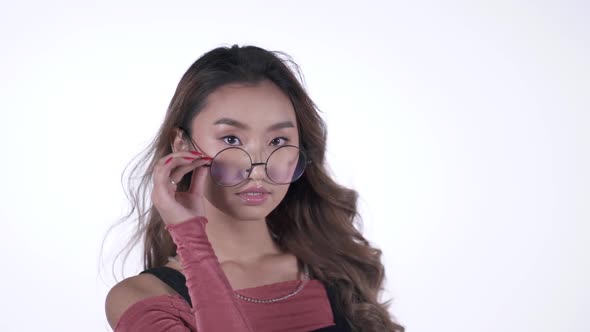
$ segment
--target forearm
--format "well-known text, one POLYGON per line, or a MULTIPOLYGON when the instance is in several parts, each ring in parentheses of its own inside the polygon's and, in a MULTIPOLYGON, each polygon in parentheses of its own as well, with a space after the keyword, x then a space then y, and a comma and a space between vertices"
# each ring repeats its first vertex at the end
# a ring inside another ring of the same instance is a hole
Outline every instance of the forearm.
POLYGON ((177 246, 177 254, 180 256, 187 287, 191 299, 198 331, 203 332, 223 331, 242 332, 254 332, 243 310, 234 294, 233 290, 219 263, 205 232, 206 217, 197 217, 178 224, 170 224, 166 226, 174 242, 177 246))

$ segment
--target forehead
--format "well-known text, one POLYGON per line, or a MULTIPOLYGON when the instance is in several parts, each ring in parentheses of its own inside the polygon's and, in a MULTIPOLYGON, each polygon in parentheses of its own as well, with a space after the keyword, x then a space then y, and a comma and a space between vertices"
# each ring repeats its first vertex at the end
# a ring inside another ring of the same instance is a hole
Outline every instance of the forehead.
POLYGON ((285 94, 272 82, 266 80, 255 85, 233 84, 225 85, 217 89, 208 96, 205 106, 195 119, 198 125, 206 125, 211 124, 221 118, 231 118, 247 124, 252 128, 266 128, 268 124, 272 124, 283 121, 292 121, 296 126, 296 118, 294 109, 289 97, 285 94))

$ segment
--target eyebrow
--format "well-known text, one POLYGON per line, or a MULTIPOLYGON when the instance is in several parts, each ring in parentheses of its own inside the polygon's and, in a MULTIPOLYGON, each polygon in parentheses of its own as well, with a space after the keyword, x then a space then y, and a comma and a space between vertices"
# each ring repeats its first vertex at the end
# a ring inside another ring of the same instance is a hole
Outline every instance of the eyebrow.
MULTIPOLYGON (((250 128, 249 126, 236 120, 229 118, 221 118, 214 122, 214 125, 218 125, 223 124, 233 126, 240 129, 249 130, 250 128)), ((290 121, 284 121, 272 125, 267 128, 267 131, 272 131, 285 128, 295 128, 294 124, 290 121)))

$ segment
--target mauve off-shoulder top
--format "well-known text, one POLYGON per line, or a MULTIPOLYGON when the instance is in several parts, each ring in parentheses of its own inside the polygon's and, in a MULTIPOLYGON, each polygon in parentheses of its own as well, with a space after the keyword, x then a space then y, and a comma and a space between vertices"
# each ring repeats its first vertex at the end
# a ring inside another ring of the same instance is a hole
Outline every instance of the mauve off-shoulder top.
POLYGON ((175 290, 180 295, 162 295, 143 299, 131 305, 121 316, 115 328, 114 332, 266 332, 276 331, 289 332, 307 332, 311 331, 334 332, 349 332, 350 328, 345 319, 331 289, 318 280, 293 280, 280 282, 249 288, 233 290, 219 263, 205 232, 206 218, 196 217, 181 223, 165 225, 177 247, 177 253, 181 258, 184 275, 176 270, 165 266, 145 270, 140 273, 148 273, 154 275, 175 290), (271 303, 258 303, 246 301, 238 298, 235 293, 255 299, 269 299, 281 297, 294 291, 302 282, 306 282, 303 288, 296 294, 283 300, 271 303))

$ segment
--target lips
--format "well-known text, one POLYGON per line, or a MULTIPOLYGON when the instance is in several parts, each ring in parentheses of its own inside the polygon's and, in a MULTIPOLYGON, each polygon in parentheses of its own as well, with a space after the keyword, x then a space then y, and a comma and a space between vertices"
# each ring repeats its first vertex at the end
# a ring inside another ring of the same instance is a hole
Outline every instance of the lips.
POLYGON ((261 194, 270 194, 270 192, 263 187, 250 187, 238 193, 238 195, 243 194, 247 194, 252 193, 252 194, 256 193, 261 194))
POLYGON ((270 196, 270 191, 263 187, 257 186, 251 186, 236 194, 241 199, 244 204, 251 206, 256 206, 263 205, 267 201, 270 196))
POLYGON ((250 206, 254 206, 263 205, 267 201, 270 196, 270 194, 262 189, 259 188, 254 190, 250 189, 237 194, 237 196, 241 199, 243 203, 250 206))

